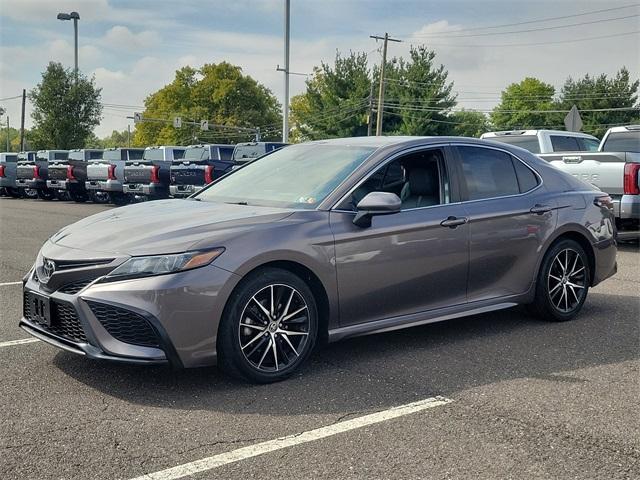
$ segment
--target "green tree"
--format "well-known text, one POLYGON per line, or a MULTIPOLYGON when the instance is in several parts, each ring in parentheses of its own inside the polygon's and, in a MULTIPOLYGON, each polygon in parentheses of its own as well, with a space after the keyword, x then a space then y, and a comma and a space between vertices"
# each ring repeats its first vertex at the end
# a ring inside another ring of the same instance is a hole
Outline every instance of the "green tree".
POLYGON ((547 110, 553 110, 555 106, 554 100, 555 88, 535 78, 527 77, 519 83, 510 84, 501 94, 501 102, 493 110, 490 116, 491 121, 497 130, 503 130, 527 128, 541 128, 562 125, 562 114, 537 112, 547 110))
POLYGON ((611 124, 630 124, 640 122, 640 103, 638 103, 638 94, 639 80, 632 81, 628 70, 624 66, 616 75, 610 78, 603 74, 596 76, 587 75, 577 80, 570 77, 566 80, 562 88, 559 99, 556 105, 559 109, 568 110, 575 104, 579 110, 610 109, 608 111, 592 112, 582 112, 581 117, 583 121, 583 131, 600 137, 604 134, 611 124), (635 112, 630 110, 610 110, 618 108, 636 108, 635 112))
POLYGON ((20 137, 20 133, 18 129, 11 127, 9 128, 8 133, 6 126, 0 126, 0 151, 6 151, 7 145, 7 133, 9 137, 9 143, 10 151, 15 152, 19 151, 20 137))
POLYGON ((32 133, 32 147, 37 149, 54 148, 67 149, 84 147, 86 141, 92 133, 94 127, 99 124, 102 112, 101 97, 101 89, 96 87, 94 78, 89 79, 84 75, 79 73, 77 78, 72 70, 63 68, 62 64, 51 62, 43 73, 41 82, 29 92, 29 98, 33 106, 32 118, 34 122, 32 133))
POLYGON ((291 117, 292 140, 299 141, 335 137, 361 136, 367 133, 368 106, 371 83, 367 54, 350 52, 348 56, 343 56, 337 51, 334 64, 321 63, 321 67, 315 67, 313 76, 306 83, 306 92, 292 98, 290 109, 291 117))
MULTIPOLYGON (((438 65, 435 62, 436 53, 422 46, 411 48, 408 59, 400 58, 394 58, 386 66, 385 77, 387 78, 385 88, 383 133, 388 134, 413 135, 445 135, 451 133, 451 126, 448 122, 448 116, 451 110, 456 104, 456 96, 452 93, 453 83, 448 81, 448 72, 442 64, 438 65)), ((373 74, 378 75, 377 71, 373 74)))
POLYGON ((470 137, 478 137, 482 134, 490 130, 490 124, 486 115, 481 112, 466 110, 462 109, 449 116, 450 122, 456 122, 452 126, 452 135, 470 137))
MULTIPOLYGON (((129 142, 129 132, 126 130, 121 131, 113 130, 111 135, 102 138, 98 138, 94 136, 91 140, 87 142, 87 147, 101 148, 105 149, 106 148, 127 147, 129 142)), ((131 144, 133 147, 133 133, 131 137, 131 144)))
POLYGON ((145 98, 145 109, 143 116, 157 121, 146 121, 137 124, 132 144, 141 145, 166 144, 187 144, 197 141, 233 142, 250 140, 252 136, 229 129, 213 130, 201 133, 199 126, 186 124, 179 128, 174 128, 171 120, 178 115, 185 121, 209 120, 210 123, 248 128, 261 127, 264 139, 280 139, 281 126, 280 106, 272 92, 249 76, 243 74, 241 68, 225 62, 217 64, 207 64, 198 70, 188 66, 177 71, 173 82, 145 98))

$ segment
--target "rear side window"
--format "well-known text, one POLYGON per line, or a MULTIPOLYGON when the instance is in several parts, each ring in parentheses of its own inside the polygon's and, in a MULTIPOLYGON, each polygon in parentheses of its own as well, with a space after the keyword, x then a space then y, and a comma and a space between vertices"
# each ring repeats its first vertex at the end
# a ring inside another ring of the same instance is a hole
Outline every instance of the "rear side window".
POLYGON ((592 139, 588 138, 579 138, 578 141, 581 146, 581 151, 594 152, 598 151, 599 146, 600 142, 597 140, 592 139))
POLYGON ((89 153, 89 160, 98 160, 103 158, 103 152, 101 151, 92 151, 90 152, 89 153))
POLYGON ((231 160, 233 156, 233 147, 219 147, 219 151, 220 159, 223 160, 231 160))
POLYGON ((519 194, 520 190, 516 173, 510 155, 502 151, 479 147, 462 146, 457 148, 461 162, 469 200, 475 200, 519 194))
POLYGON ((173 159, 182 159, 184 156, 185 149, 173 149, 173 159))
POLYGON ((141 150, 129 150, 128 153, 128 159, 131 160, 139 160, 143 158, 143 151, 141 150))
POLYGON ((9 163, 13 163, 17 162, 18 158, 17 155, 6 155, 5 158, 5 162, 9 163))
POLYGON ((563 152, 580 151, 582 150, 578 142, 578 138, 576 137, 569 136, 551 135, 550 138, 552 146, 554 152, 563 152))
POLYGON ((512 158, 515 169, 520 191, 522 193, 528 192, 534 188, 538 185, 538 178, 533 171, 516 158, 512 158))
POLYGON ((489 137, 484 138, 487 140, 495 141, 512 145, 525 149, 532 153, 540 153, 540 147, 538 137, 535 135, 523 135, 513 136, 501 135, 503 136, 489 137))
POLYGON ((68 153, 66 152, 54 152, 53 159, 56 160, 67 160, 68 158, 68 153))

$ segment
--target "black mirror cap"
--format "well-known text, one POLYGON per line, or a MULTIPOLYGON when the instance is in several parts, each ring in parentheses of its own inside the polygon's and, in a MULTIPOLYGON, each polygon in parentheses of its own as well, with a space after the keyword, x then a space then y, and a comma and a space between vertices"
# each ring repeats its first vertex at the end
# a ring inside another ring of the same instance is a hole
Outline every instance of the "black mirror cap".
POLYGON ((367 228, 371 226, 371 217, 378 215, 385 215, 401 212, 401 200, 396 194, 388 192, 369 192, 357 205, 357 212, 352 223, 362 228, 367 228))

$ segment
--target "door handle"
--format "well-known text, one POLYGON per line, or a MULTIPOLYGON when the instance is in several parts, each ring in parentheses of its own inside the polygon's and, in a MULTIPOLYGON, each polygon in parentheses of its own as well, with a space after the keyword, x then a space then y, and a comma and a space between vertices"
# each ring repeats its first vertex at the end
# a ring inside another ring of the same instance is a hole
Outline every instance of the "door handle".
POLYGON ((536 204, 535 206, 530 209, 530 213, 541 215, 549 212, 552 210, 552 206, 546 205, 536 204))
POLYGON ((462 225, 468 222, 468 218, 464 217, 460 217, 450 216, 449 217, 441 222, 440 225, 444 227, 455 228, 460 225, 462 225))

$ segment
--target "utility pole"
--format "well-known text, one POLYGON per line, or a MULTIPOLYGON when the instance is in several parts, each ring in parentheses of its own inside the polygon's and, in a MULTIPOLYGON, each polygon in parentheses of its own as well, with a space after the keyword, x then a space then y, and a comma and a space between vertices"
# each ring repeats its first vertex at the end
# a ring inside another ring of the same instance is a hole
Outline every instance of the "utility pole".
POLYGON ((10 150, 10 142, 9 138, 10 128, 9 117, 8 114, 6 119, 7 121, 6 144, 6 151, 9 152, 10 150))
POLYGON ((401 40, 390 38, 387 32, 383 37, 372 35, 369 37, 378 40, 383 40, 383 56, 380 71, 380 80, 378 102, 376 130, 376 135, 380 136, 382 133, 383 107, 385 84, 384 78, 387 52, 387 45, 389 41, 396 42, 401 42, 401 40))
POLYGON ((128 132, 127 141, 127 145, 130 149, 131 145, 131 137, 130 124, 128 124, 128 132))
POLYGON ((367 136, 371 136, 372 134, 373 122, 373 115, 374 111, 373 104, 373 100, 374 82, 372 81, 371 83, 369 99, 369 112, 368 117, 367 136))
POLYGON ((289 131, 289 79, 290 57, 290 0, 285 0, 285 10, 284 33, 284 46, 285 44, 284 53, 284 92, 283 115, 283 120, 282 143, 288 143, 289 131))
POLYGON ((26 89, 23 89, 22 96, 21 117, 20 140, 20 151, 25 151, 25 136, 24 132, 25 118, 26 91, 26 89))

